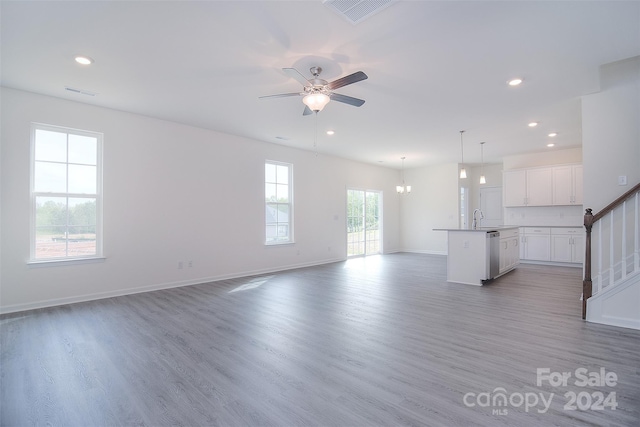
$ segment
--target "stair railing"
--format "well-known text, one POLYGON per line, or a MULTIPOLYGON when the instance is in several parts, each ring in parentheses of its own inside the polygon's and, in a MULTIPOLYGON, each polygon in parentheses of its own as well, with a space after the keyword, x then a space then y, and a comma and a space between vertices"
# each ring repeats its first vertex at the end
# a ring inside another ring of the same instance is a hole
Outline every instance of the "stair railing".
POLYGON ((640 183, 639 183, 594 215, 591 208, 586 209, 584 217, 584 224, 586 232, 582 309, 582 318, 586 320, 587 301, 590 297, 600 292, 605 288, 613 286, 622 281, 630 274, 640 271, 640 183), (592 281, 592 248, 594 249, 596 274, 592 281), (596 245, 592 245, 592 231, 595 224, 596 226, 595 241, 596 245), (593 293, 593 281, 596 285, 593 293))

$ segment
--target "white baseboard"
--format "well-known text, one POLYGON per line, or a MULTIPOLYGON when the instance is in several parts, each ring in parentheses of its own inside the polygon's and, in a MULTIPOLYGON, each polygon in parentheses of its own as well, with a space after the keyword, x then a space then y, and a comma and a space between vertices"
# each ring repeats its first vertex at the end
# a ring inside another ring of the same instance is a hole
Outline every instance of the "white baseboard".
POLYGON ((521 259, 520 262, 522 264, 530 264, 541 265, 556 266, 567 267, 582 268, 584 264, 580 263, 573 263, 559 262, 545 261, 541 261, 521 259))
POLYGON ((423 254, 434 255, 447 255, 447 251, 439 251, 425 250, 421 250, 405 249, 398 252, 413 253, 423 254))
POLYGON ((313 262, 293 264, 280 267, 246 271, 229 274, 206 277, 181 281, 163 283, 132 288, 128 288, 69 297, 51 299, 19 304, 0 306, 0 314, 6 314, 44 308, 90 301, 154 291, 179 287, 188 286, 237 278, 254 276, 295 269, 344 261, 344 258, 334 258, 313 262))

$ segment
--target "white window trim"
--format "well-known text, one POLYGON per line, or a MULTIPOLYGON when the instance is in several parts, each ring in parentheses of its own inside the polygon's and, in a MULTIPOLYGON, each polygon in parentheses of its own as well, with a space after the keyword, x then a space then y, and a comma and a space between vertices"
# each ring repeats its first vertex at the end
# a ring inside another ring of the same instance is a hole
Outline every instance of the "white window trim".
POLYGON ((41 267, 65 264, 66 265, 104 261, 103 250, 103 147, 104 133, 83 130, 35 122, 31 122, 30 131, 30 251, 27 263, 30 267, 41 267), (96 254, 84 256, 69 256, 53 258, 35 258, 36 222, 36 196, 48 196, 52 197, 61 196, 66 197, 71 193, 49 193, 35 192, 35 134, 38 129, 93 137, 97 138, 96 167, 97 178, 96 185, 96 254))
MULTIPOLYGON (((266 240, 266 220, 263 225, 264 241, 264 245, 268 247, 286 245, 290 245, 295 243, 294 235, 294 201, 293 178, 293 164, 285 162, 270 160, 266 159, 263 165, 270 164, 283 166, 287 166, 289 171, 288 184, 289 193, 288 197, 289 201, 289 239, 285 241, 276 241, 270 242, 266 240)), ((264 188, 265 182, 263 173, 263 201, 264 199, 264 188)), ((265 209, 267 204, 265 201, 263 204, 263 209, 265 209)), ((263 218, 265 218, 265 211, 263 210, 263 218)))

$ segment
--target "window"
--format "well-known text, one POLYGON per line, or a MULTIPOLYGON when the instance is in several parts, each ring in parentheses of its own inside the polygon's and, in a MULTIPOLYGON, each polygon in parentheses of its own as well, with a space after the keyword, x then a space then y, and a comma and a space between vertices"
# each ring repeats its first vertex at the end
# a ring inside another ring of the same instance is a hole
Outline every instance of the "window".
POLYGON ((265 161, 265 220, 266 230, 265 241, 267 245, 287 243, 293 243, 293 212, 292 171, 293 165, 285 163, 265 161))
POLYGON ((31 143, 32 163, 31 174, 32 232, 30 257, 32 261, 61 260, 102 257, 101 208, 102 204, 101 187, 101 175, 102 134, 39 124, 31 124, 31 143))

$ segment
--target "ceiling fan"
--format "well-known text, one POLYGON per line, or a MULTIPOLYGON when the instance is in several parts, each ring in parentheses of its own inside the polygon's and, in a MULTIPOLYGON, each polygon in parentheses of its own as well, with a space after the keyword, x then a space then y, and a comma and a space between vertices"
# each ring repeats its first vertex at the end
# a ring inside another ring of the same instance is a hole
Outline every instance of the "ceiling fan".
POLYGON ((258 97, 262 99, 295 96, 303 96, 303 102, 306 106, 302 115, 308 115, 314 112, 319 112, 332 100, 359 107, 364 104, 364 100, 340 94, 334 93, 333 90, 367 79, 368 77, 364 72, 360 71, 354 73, 330 82, 325 81, 319 77, 322 71, 322 67, 311 67, 310 71, 313 76, 312 80, 305 78, 304 75, 294 68, 283 68, 283 71, 303 84, 303 92, 288 93, 264 96, 258 97))

